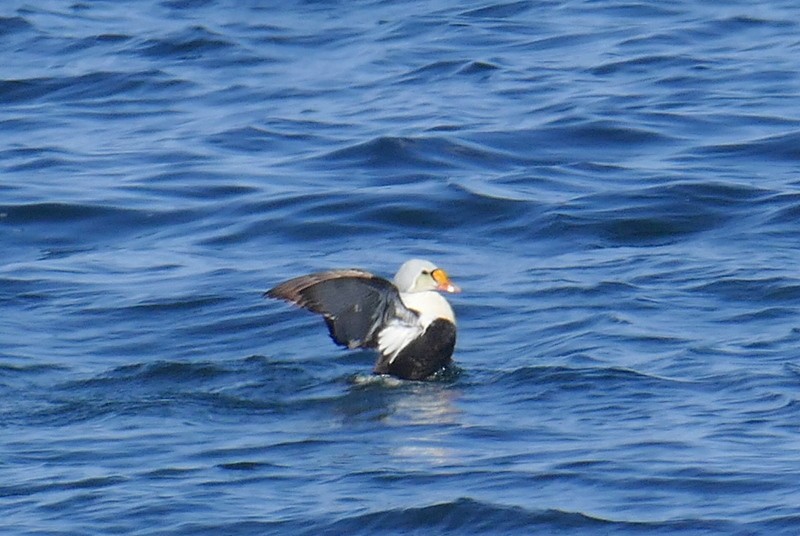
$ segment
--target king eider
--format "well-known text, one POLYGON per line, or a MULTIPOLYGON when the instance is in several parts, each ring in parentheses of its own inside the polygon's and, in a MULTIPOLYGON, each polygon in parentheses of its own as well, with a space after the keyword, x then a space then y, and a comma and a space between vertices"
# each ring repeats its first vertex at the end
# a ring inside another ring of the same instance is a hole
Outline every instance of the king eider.
POLYGON ((350 348, 375 348, 380 353, 373 370, 377 374, 389 374, 403 379, 418 380, 423 379, 450 363, 456 340, 455 316, 448 302, 438 291, 452 293, 461 292, 450 280, 446 272, 427 260, 413 259, 403 263, 392 282, 360 269, 349 269, 321 272, 294 278, 278 285, 265 293, 266 297, 284 300, 323 316, 331 337, 337 344, 350 348))

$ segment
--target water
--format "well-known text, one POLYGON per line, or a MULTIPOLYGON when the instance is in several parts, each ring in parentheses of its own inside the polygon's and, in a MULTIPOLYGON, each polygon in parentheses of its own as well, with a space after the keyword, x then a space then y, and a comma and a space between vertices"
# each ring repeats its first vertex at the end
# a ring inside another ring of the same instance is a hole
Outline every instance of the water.
POLYGON ((453 2, 431 2, 59 2, 6 2, 0 10, 0 252, 0 524, 4 534, 291 534, 460 533, 623 534, 797 534, 800 530, 800 397, 800 276, 800 149, 800 10, 795 3, 453 2), (332 346, 319 319, 260 296, 284 278, 331 267, 362 267, 388 276, 409 256, 430 258, 448 270, 465 292, 451 299, 459 319, 458 368, 434 382, 400 382, 371 377, 372 356, 332 346))

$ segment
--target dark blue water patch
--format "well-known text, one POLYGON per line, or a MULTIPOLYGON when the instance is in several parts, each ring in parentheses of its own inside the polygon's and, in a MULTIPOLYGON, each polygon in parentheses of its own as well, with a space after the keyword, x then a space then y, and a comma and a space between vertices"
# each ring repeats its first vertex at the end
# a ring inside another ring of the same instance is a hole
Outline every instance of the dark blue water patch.
POLYGON ((597 396, 604 396, 605 391, 616 389, 630 393, 633 397, 640 396, 645 398, 661 390, 658 386, 669 385, 671 389, 682 388, 701 389, 702 387, 694 384, 662 377, 647 375, 630 369, 610 368, 580 368, 541 366, 539 367, 525 367, 502 373, 492 380, 514 391, 525 391, 532 387, 535 392, 551 391, 553 388, 558 391, 576 391, 580 392, 595 391, 597 396))
POLYGON ((203 26, 195 26, 183 30, 166 38, 147 40, 137 48, 142 55, 167 59, 193 60, 208 54, 213 54, 233 49, 234 45, 230 39, 203 26))
POLYGON ((460 70, 463 66, 464 62, 453 60, 437 61, 420 67, 414 70, 404 74, 403 83, 409 83, 432 82, 440 78, 446 78, 460 70))
POLYGON ((8 103, 19 103, 32 100, 35 100, 56 90, 52 83, 52 80, 44 79, 36 80, 3 80, 0 84, 0 101, 8 103))
POLYGON ((544 238, 553 239, 564 236, 578 237, 583 236, 588 237, 588 243, 597 245, 608 244, 649 246, 673 244, 682 237, 714 228, 720 221, 713 217, 699 217, 695 214, 685 215, 682 219, 670 214, 663 219, 650 217, 646 209, 640 210, 628 210, 628 217, 616 217, 608 222, 600 215, 584 215, 561 213, 553 214, 538 225, 539 232, 544 238))
MULTIPOLYGON (((232 222, 226 227, 213 229, 209 236, 203 238, 201 244, 218 246, 243 242, 254 236, 270 237, 281 243, 286 239, 297 240, 307 244, 317 241, 336 240, 336 237, 347 236, 353 239, 359 236, 370 236, 375 230, 373 223, 360 220, 351 212, 363 206, 352 200, 337 200, 329 194, 310 195, 299 198, 294 197, 272 200, 262 204, 272 206, 268 217, 258 220, 250 220, 239 222, 232 222), (342 212, 347 214, 347 218, 334 223, 324 216, 314 214, 317 201, 320 205, 319 211, 337 213, 342 212)), ((249 212, 252 207, 245 209, 249 212)))
POLYGON ((373 534, 377 532, 388 533, 403 533, 422 529, 440 531, 444 533, 456 532, 492 534, 518 530, 555 529, 587 529, 591 527, 595 529, 607 524, 603 521, 578 514, 562 512, 530 513, 520 508, 500 507, 465 498, 451 502, 416 508, 394 510, 357 516, 338 522, 325 528, 332 533, 340 533, 373 534))
POLYGON ((232 471, 253 471, 262 470, 267 467, 273 467, 272 465, 259 462, 250 462, 244 461, 242 462, 238 462, 224 463, 219 465, 220 468, 232 471))
POLYGON ((499 66, 487 61, 467 60, 445 60, 433 62, 403 74, 397 81, 398 84, 408 85, 412 86, 422 84, 432 84, 451 79, 455 76, 467 76, 484 82, 488 81, 493 73, 501 69, 499 66))
POLYGON ((771 476, 755 473, 734 473, 723 471, 710 470, 700 467, 679 469, 662 477, 652 479, 639 483, 646 487, 651 487, 663 490, 672 490, 678 492, 688 492, 701 494, 706 493, 718 493, 722 495, 738 495, 753 492, 768 493, 781 487, 780 482, 766 480, 771 476))
MULTIPOLYGON (((587 46, 597 41, 603 34, 595 30, 591 31, 572 31, 556 35, 548 35, 548 31, 537 31, 535 23, 523 26, 515 25, 511 28, 500 25, 499 29, 504 29, 513 34, 524 35, 528 38, 523 42, 513 41, 507 46, 538 52, 559 51, 572 48, 577 49, 583 46, 587 46)), ((551 88, 549 84, 553 82, 546 76, 541 76, 548 68, 536 69, 537 74, 529 78, 528 82, 537 84, 518 91, 531 95, 531 90, 541 87, 546 93, 551 88)))
MULTIPOLYGON (((266 447, 244 447, 216 448, 203 450, 196 455, 197 461, 210 460, 215 462, 220 461, 215 465, 228 469, 232 467, 222 467, 229 464, 222 460, 238 459, 268 456, 274 456, 279 458, 286 455, 309 458, 318 452, 324 450, 332 445, 332 441, 313 439, 301 439, 276 442, 266 447)), ((275 464, 262 463, 262 467, 269 467, 275 464)), ((222 481, 210 485, 225 485, 222 481)), ((275 466, 275 468, 285 470, 287 467, 275 466)), ((231 462, 235 463, 247 463, 245 462, 231 462)))
POLYGON ((752 213, 753 202, 765 196, 766 192, 756 188, 705 183, 684 183, 678 182, 663 186, 657 186, 633 192, 623 199, 603 194, 597 194, 576 200, 547 214, 539 226, 543 235, 583 235, 594 236, 612 244, 641 245, 670 244, 694 234, 722 229, 731 221, 740 226, 744 222, 736 213, 748 216, 752 213))
POLYGON ((786 319, 789 319, 798 314, 798 309, 791 307, 766 307, 742 313, 731 315, 727 320, 734 323, 747 322, 755 322, 786 319))
POLYGON ((164 206, 186 206, 187 200, 200 201, 205 201, 217 208, 204 209, 200 208, 189 212, 195 214, 199 220, 204 216, 224 210, 225 205, 236 199, 249 197, 260 192, 259 188, 244 181, 234 181, 215 173, 198 170, 196 171, 166 171, 144 177, 123 186, 119 189, 133 195, 135 199, 141 199, 145 201, 149 198, 156 196, 164 201, 164 206), (190 186, 184 181, 188 177, 192 177, 196 182, 190 186))
MULTIPOLYGON (((312 2, 307 4, 309 20, 297 21, 289 25, 273 22, 273 17, 260 18, 254 25, 251 21, 241 26, 247 30, 247 40, 258 44, 263 57, 273 57, 274 53, 294 66, 298 54, 305 54, 312 50, 320 51, 345 49, 352 46, 353 55, 365 51, 358 47, 366 35, 373 36, 369 32, 365 32, 362 23, 352 25, 336 23, 340 11, 338 5, 321 2, 312 2), (310 20, 325 30, 319 32, 315 26, 309 25, 310 20)), ((268 7, 255 8, 268 11, 268 7)))
POLYGON ((17 16, 18 17, 0 17, 0 38, 4 38, 7 36, 17 33, 23 33, 32 30, 33 26, 26 18, 17 16))
MULTIPOLYGON (((355 146, 337 150, 322 157, 326 163, 340 162, 349 167, 363 166, 373 168, 390 167, 394 170, 400 169, 413 170, 428 170, 448 167, 446 163, 440 162, 425 156, 430 143, 441 145, 445 140, 421 140, 384 137, 368 141, 355 146)), ((440 146, 438 150, 431 151, 438 154, 442 153, 440 146)))
POLYGON ((660 20, 664 20, 670 17, 680 16, 683 12, 679 9, 670 6, 662 5, 621 4, 614 5, 595 2, 590 2, 597 8, 601 9, 603 14, 607 16, 622 17, 632 19, 637 19, 648 20, 655 17, 660 20))
POLYGON ((73 41, 65 48, 65 52, 70 53, 79 53, 84 54, 90 51, 97 54, 108 53, 114 53, 117 49, 116 47, 125 43, 132 39, 132 36, 125 34, 119 34, 105 33, 73 41))
POLYGON ((50 224, 61 224, 89 220, 96 218, 107 218, 109 215, 130 212, 125 209, 95 205, 91 206, 60 203, 39 203, 39 204, 5 207, 4 209, 9 224, 28 225, 33 223, 50 224))
POLYGON ((785 370, 797 380, 800 380, 800 363, 787 363, 785 366, 785 370))
MULTIPOLYGON (((659 523, 613 521, 580 513, 557 510, 547 510, 539 511, 494 504, 466 497, 462 497, 451 501, 410 508, 398 508, 352 516, 326 523, 324 519, 314 519, 307 521, 289 521, 251 527, 244 533, 251 533, 270 529, 305 534, 412 534, 434 531, 441 534, 506 534, 520 532, 544 532, 550 534, 690 534, 735 533, 735 529, 740 528, 737 524, 722 521, 691 519, 659 523)), ((203 533, 214 533, 203 529, 202 525, 197 525, 192 528, 203 533)))
POLYGON ((1 223, 6 229, 17 231, 9 236, 16 241, 30 240, 34 235, 38 244, 44 247, 43 251, 46 256, 86 251, 87 244, 115 244, 123 236, 134 236, 146 231, 154 232, 158 229, 194 220, 197 216, 195 211, 188 209, 166 210, 140 210, 129 208, 116 204, 99 202, 95 204, 46 202, 40 203, 0 207, 5 215, 1 223))
POLYGON ((721 18, 716 18, 706 22, 702 25, 707 28, 710 34, 717 35, 728 35, 740 33, 746 33, 752 31, 757 32, 772 33, 778 29, 796 29, 798 25, 797 21, 787 18, 783 18, 773 17, 769 18, 749 15, 737 15, 721 18))
POLYGON ((461 67, 458 71, 459 74, 488 76, 493 72, 499 70, 501 66, 499 66, 487 61, 473 61, 461 67))
POLYGON ((236 128, 217 133, 208 138, 208 142, 214 145, 225 149, 248 154, 266 153, 272 155, 276 151, 283 153, 292 153, 295 149, 299 152, 311 142, 323 139, 310 132, 297 130, 291 131, 284 131, 276 129, 272 124, 268 127, 252 127, 236 128))
POLYGON ((75 386, 83 389, 97 387, 105 390, 108 385, 113 391, 117 386, 126 385, 132 386, 138 384, 154 386, 173 384, 178 385, 185 385, 197 383, 202 384, 224 377, 230 372, 225 367, 210 363, 156 362, 146 364, 128 365, 117 368, 104 377, 84 381, 75 386))
POLYGON ((794 131, 783 134, 750 140, 740 143, 730 143, 708 146, 698 151, 704 154, 729 158, 746 159, 750 162, 754 159, 773 161, 784 161, 795 162, 800 160, 800 131, 794 131))
MULTIPOLYGON (((2 152, 5 162, 5 171, 10 172, 35 172, 39 171, 58 172, 77 172, 82 166, 80 159, 72 153, 52 147, 42 147, 34 149, 17 148, 2 152)), ((18 131, 22 131, 28 128, 33 128, 43 125, 23 119, 9 121, 9 126, 18 131)))
POLYGON ((158 69, 140 72, 126 72, 102 71, 70 76, 32 78, 15 80, 3 80, 0 84, 0 102, 19 104, 36 101, 61 102, 92 102, 95 106, 100 101, 109 101, 114 98, 122 96, 133 97, 145 93, 152 96, 165 92, 171 92, 187 82, 173 79, 158 69))
MULTIPOLYGON (((551 300, 561 302, 556 298, 568 297, 580 299, 583 301, 592 302, 595 300, 607 300, 609 296, 631 296, 638 293, 638 287, 629 283, 617 281, 601 281, 588 285, 577 285, 573 283, 557 284, 543 289, 537 290, 531 294, 531 298, 539 300, 549 301, 551 300)), ((532 276, 536 275, 535 271, 531 271, 532 276)))
POLYGON ((160 5, 167 8, 180 11, 183 10, 191 11, 196 9, 208 7, 214 5, 214 0, 165 0, 160 3, 160 5))
POLYGON ((433 172, 444 174, 463 173, 463 169, 480 169, 484 174, 488 170, 511 170, 523 165, 536 165, 544 162, 537 156, 531 156, 529 149, 536 140, 524 140, 524 133, 514 137, 514 142, 494 144, 480 136, 469 135, 464 140, 445 136, 429 136, 410 138, 383 137, 374 139, 315 157, 315 161, 324 161, 329 167, 333 161, 338 166, 349 168, 353 167, 383 171, 389 168, 393 173, 404 172, 414 172, 426 174, 433 172), (513 151, 514 143, 519 143, 519 152, 513 151))
POLYGON ((26 274, 15 276, 10 275, 0 277, 0 299, 5 303, 11 304, 16 303, 23 308, 27 305, 36 304, 48 299, 52 296, 52 292, 57 287, 44 278, 35 277, 26 274))
POLYGON ((671 71, 684 73, 688 71, 708 69, 709 63, 699 58, 686 57, 671 55, 654 55, 642 56, 620 61, 611 62, 591 69, 591 73, 597 76, 638 75, 645 74, 649 75, 654 72, 658 72, 662 76, 671 71))
POLYGON ((598 121, 581 118, 566 117, 534 130, 524 130, 471 134, 465 137, 488 152, 501 155, 508 163, 519 165, 553 164, 564 161, 562 152, 567 146, 572 154, 578 148, 586 152, 582 158, 567 159, 571 162, 591 161, 597 164, 617 164, 612 155, 630 151, 632 146, 662 146, 676 142, 662 133, 609 120, 598 121))
POLYGON ((712 282, 706 283, 692 289, 692 291, 714 296, 723 301, 751 303, 783 304, 787 306, 796 305, 800 299, 800 279, 780 277, 767 277, 756 279, 750 279, 743 277, 725 277, 712 282))
POLYGON ((0 497, 4 497, 27 496, 33 494, 44 492, 65 491, 89 489, 100 489, 116 485, 124 482, 124 479, 117 477, 97 477, 54 483, 43 484, 38 486, 32 486, 28 484, 22 485, 13 484, 4 486, 0 486, 0 497))
MULTIPOLYGON (((351 239, 373 236, 378 229, 391 235, 406 233, 410 229, 419 235, 439 233, 463 219, 465 211, 471 211, 476 226, 508 218, 514 218, 513 214, 504 214, 497 209, 505 203, 501 200, 491 200, 462 193, 454 195, 458 190, 449 187, 437 177, 402 176, 401 180, 392 179, 391 184, 363 190, 354 194, 345 189, 323 189, 299 195, 281 195, 240 205, 241 224, 232 225, 226 229, 218 229, 207 243, 222 244, 244 240, 249 236, 284 236, 309 242, 315 240, 334 240, 345 235, 351 239), (269 214, 256 220, 247 216, 253 214, 269 214), (330 219, 332 214, 339 215, 337 222, 330 219)), ((517 208, 524 213, 529 210, 523 204, 517 208)))
POLYGON ((58 372, 66 369, 66 367, 59 365, 43 363, 28 363, 22 362, 14 365, 8 357, 4 357, 4 362, 0 366, 0 375, 10 377, 15 377, 41 374, 51 372, 58 372))
POLYGON ((539 131, 538 135, 544 139, 561 137, 568 138, 579 145, 589 147, 602 146, 606 150, 624 145, 628 147, 639 145, 662 144, 671 140, 659 132, 626 126, 612 121, 586 121, 582 120, 574 121, 558 122, 539 131))
POLYGON ((533 9, 533 7, 528 2, 521 1, 517 2, 506 2, 494 4, 489 6, 466 10, 459 13, 459 17, 480 19, 493 20, 502 20, 517 17, 533 9))
MULTIPOLYGON (((320 384, 319 364, 283 361, 255 356, 223 364, 214 363, 169 361, 122 366, 95 377, 71 380, 46 391, 38 391, 34 384, 28 383, 28 394, 23 402, 3 409, 3 426, 12 426, 20 422, 37 422, 49 426, 67 426, 85 422, 101 422, 105 419, 147 415, 162 418, 171 418, 177 415, 191 415, 203 407, 205 412, 226 419, 235 415, 280 414, 317 409, 326 412, 332 401, 342 395, 320 384)), ((8 374, 16 377, 15 384, 20 384, 20 371, 15 369, 8 374)))
MULTIPOLYGON (((31 389, 31 385, 37 385, 48 375, 56 375, 68 372, 68 367, 59 364, 38 362, 30 358, 22 358, 15 352, 13 347, 7 347, 0 355, 0 384, 8 396, 12 393, 23 395, 31 389)), ((15 406, 15 404, 6 404, 4 408, 0 410, 0 414, 4 413, 15 406)), ((0 428, 4 427, 0 423, 0 428)))
MULTIPOLYGON (((763 336, 754 337, 741 345, 744 351, 767 358, 773 359, 780 356, 782 351, 788 347, 792 347, 800 341, 800 328, 794 327, 791 322, 776 322, 777 318, 785 318, 782 314, 781 316, 771 318, 769 322, 765 322, 761 325, 768 328, 776 325, 780 327, 776 330, 770 330, 765 332, 763 336)), ((789 359, 796 359, 794 356, 789 359)))

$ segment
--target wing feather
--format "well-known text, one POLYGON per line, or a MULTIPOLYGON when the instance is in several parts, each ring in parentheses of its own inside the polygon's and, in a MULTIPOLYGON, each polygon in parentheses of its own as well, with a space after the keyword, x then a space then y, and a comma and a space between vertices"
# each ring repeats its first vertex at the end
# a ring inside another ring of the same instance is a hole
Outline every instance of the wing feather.
POLYGON ((362 270, 351 269, 322 272, 298 277, 285 282, 264 293, 268 297, 284 300, 316 313, 323 315, 332 338, 336 343, 351 348, 373 348, 379 345, 379 334, 384 327, 392 323, 414 323, 417 315, 404 306, 396 287, 389 281, 362 270))

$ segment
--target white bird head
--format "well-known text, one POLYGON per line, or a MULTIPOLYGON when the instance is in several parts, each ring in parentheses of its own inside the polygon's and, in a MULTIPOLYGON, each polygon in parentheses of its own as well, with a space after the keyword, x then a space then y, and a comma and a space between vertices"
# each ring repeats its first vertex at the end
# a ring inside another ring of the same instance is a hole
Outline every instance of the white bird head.
POLYGON ((405 293, 418 292, 437 290, 442 292, 455 293, 460 292, 460 288, 455 285, 451 282, 447 273, 429 261, 420 259, 412 259, 405 262, 400 268, 394 278, 394 283, 400 291, 405 293))

